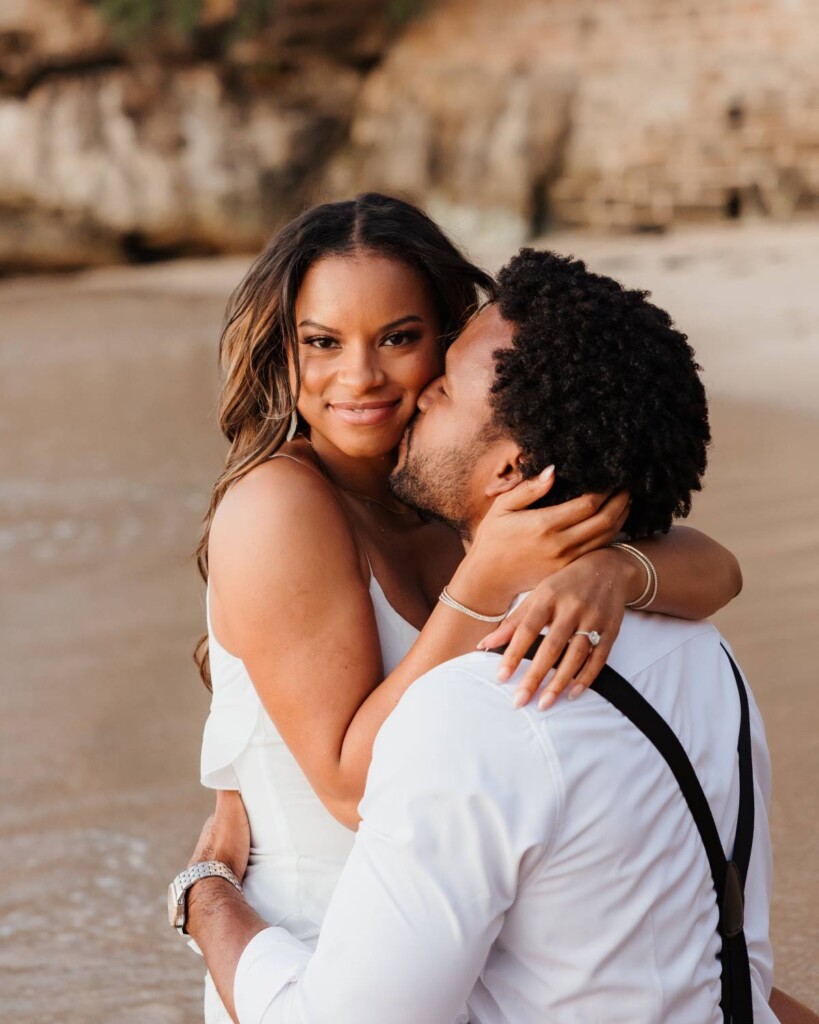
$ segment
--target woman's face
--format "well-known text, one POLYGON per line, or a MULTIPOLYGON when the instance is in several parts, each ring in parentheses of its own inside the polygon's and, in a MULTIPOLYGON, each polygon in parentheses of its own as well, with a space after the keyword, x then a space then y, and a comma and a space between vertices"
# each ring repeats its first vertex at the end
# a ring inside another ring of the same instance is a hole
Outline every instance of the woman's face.
POLYGON ((405 427, 415 411, 417 398, 426 385, 442 372, 443 354, 440 338, 441 329, 428 283, 420 272, 395 259, 363 251, 354 255, 325 257, 313 265, 304 277, 295 306, 301 381, 298 410, 309 426, 314 444, 321 437, 347 456, 363 458, 386 455, 397 447, 405 427))

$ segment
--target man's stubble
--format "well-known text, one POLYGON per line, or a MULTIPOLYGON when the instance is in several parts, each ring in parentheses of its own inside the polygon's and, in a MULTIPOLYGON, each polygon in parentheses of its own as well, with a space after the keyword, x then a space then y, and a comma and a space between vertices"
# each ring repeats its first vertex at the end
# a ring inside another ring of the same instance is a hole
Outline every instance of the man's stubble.
POLYGON ((437 448, 423 454, 413 446, 414 420, 407 428, 405 457, 402 465, 393 471, 390 477, 390 487, 394 495, 404 504, 418 512, 424 518, 445 523, 466 540, 471 539, 469 498, 471 477, 478 458, 477 436, 472 443, 461 448, 437 448))

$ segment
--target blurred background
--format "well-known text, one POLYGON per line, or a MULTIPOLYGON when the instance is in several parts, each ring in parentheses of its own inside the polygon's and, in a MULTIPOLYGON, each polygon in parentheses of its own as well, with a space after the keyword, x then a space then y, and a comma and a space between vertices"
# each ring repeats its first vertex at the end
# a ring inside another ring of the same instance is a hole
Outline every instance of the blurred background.
POLYGON ((0 679, 0 1021, 184 1023, 200 1019, 202 964, 166 926, 164 887, 186 861, 211 800, 198 786, 198 746, 209 702, 189 655, 203 625, 203 594, 191 555, 224 448, 215 424, 216 350, 226 298, 272 230, 310 203, 377 188, 417 199, 491 270, 529 240, 586 258, 593 268, 650 291, 688 334, 704 367, 712 404, 714 439, 709 475, 692 520, 738 553, 745 572, 745 591, 717 620, 743 662, 766 719, 774 765, 775 882, 773 932, 779 986, 819 1006, 819 897, 814 879, 818 765, 816 649, 819 601, 819 0, 47 0, 1 0, 0 15, 0 679))

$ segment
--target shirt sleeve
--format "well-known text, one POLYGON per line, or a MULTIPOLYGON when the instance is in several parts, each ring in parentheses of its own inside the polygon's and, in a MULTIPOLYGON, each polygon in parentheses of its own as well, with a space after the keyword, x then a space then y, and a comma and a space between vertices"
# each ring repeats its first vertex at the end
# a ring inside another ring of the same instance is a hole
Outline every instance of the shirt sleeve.
POLYGON ((555 812, 549 805, 549 765, 526 715, 513 710, 508 695, 483 679, 437 670, 414 685, 380 732, 361 809, 362 821, 353 850, 331 901, 314 955, 280 927, 259 932, 243 953, 236 974, 234 994, 239 1024, 320 1024, 350 1020, 360 1024, 451 1024, 459 1018, 521 882, 540 857, 555 812), (519 797, 532 773, 543 779, 536 801, 519 797))

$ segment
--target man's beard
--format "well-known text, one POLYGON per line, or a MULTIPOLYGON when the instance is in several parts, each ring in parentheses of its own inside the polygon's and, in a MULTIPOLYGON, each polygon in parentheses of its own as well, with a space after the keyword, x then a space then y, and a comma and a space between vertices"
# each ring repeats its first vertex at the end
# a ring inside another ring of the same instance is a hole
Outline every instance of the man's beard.
POLYGON ((414 421, 408 425, 405 443, 406 447, 403 464, 392 472, 389 481, 391 491, 400 501, 420 514, 423 518, 442 522, 457 532, 462 539, 469 540, 471 535, 468 503, 469 481, 477 459, 477 453, 474 444, 463 449, 439 448, 425 455, 414 451, 412 446, 414 421))

